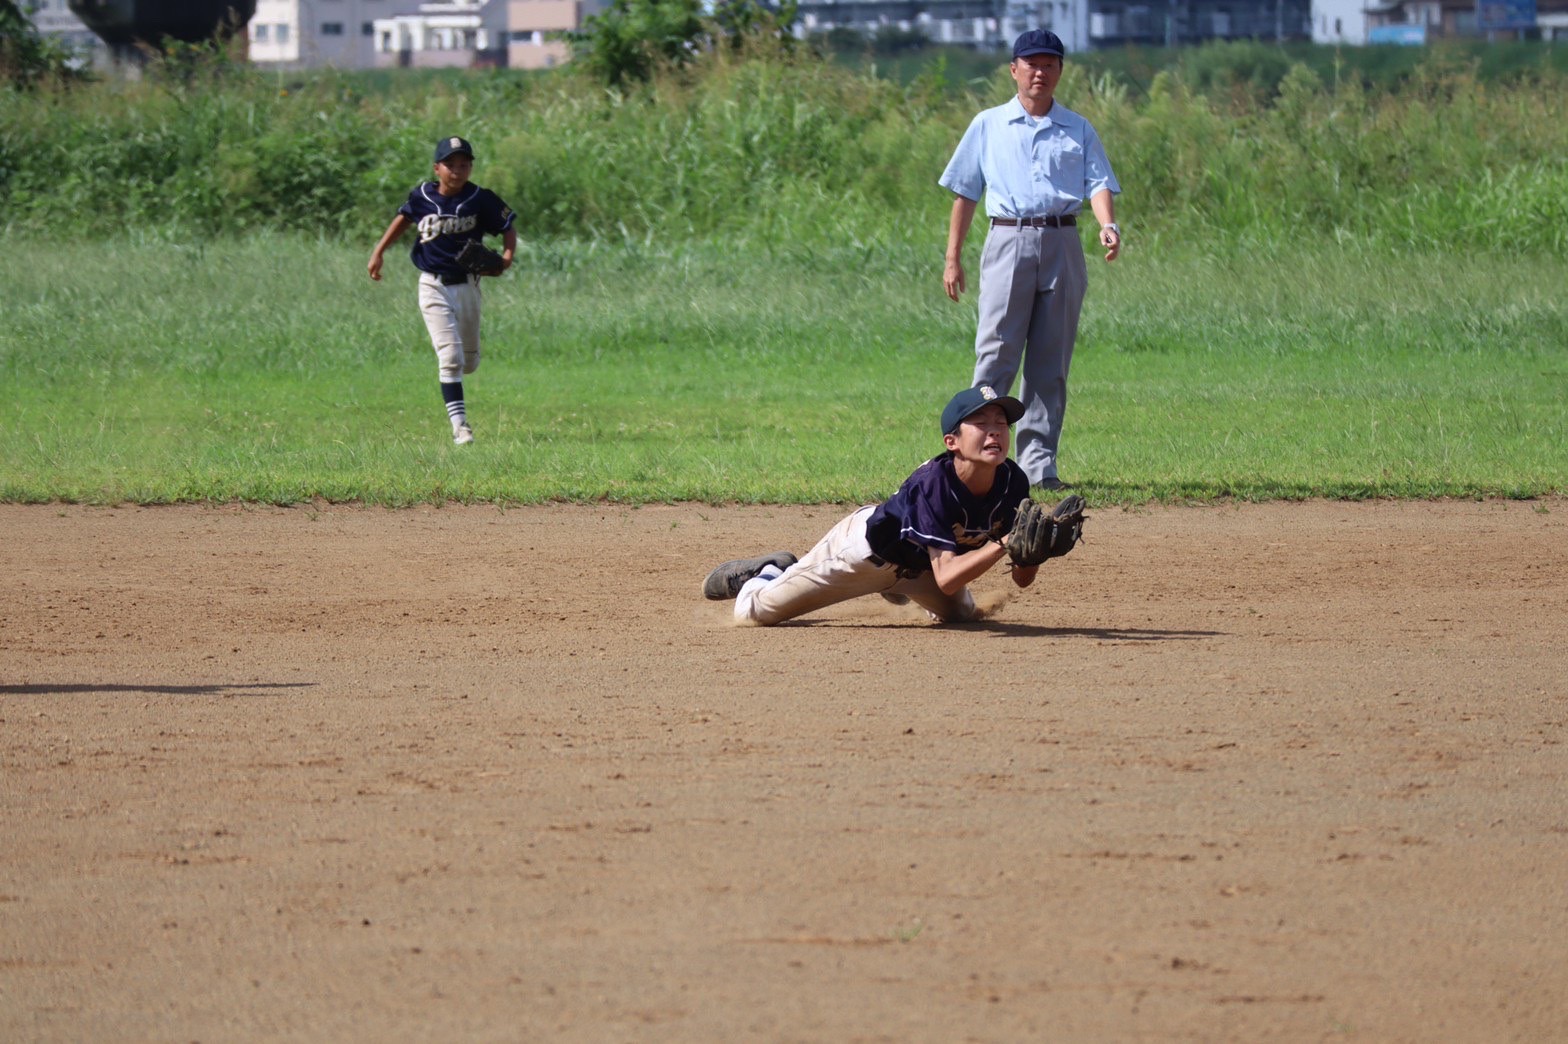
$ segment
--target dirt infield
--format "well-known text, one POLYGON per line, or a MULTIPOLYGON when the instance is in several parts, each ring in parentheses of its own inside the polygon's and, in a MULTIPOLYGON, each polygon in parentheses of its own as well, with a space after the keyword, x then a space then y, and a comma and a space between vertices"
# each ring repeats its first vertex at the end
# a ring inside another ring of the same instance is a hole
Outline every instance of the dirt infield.
POLYGON ((1568 500, 1543 502, 1294 504, 1094 511, 1084 545, 1010 600, 1000 575, 976 585, 989 620, 947 629, 873 598, 773 629, 739 628, 697 592, 708 565, 735 554, 808 546, 843 509, 656 507, 172 509, 0 506, 6 595, 0 607, 0 1039, 19 1040, 450 1039, 519 1040, 1563 1040, 1568 1032, 1568 500))

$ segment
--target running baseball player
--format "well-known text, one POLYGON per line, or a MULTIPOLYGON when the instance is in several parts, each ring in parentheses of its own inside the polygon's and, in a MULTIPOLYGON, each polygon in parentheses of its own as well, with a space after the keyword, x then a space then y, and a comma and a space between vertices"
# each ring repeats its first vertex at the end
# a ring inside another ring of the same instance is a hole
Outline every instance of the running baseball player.
POLYGON ((481 244, 485 234, 501 234, 505 249, 483 274, 498 275, 511 266, 517 243, 513 211, 494 193, 471 182, 474 155, 471 143, 460 137, 447 137, 437 143, 434 154, 434 179, 413 189, 374 248, 367 265, 371 280, 380 281, 385 250, 411 226, 418 230, 411 252, 412 262, 419 271, 418 302, 438 360, 440 388, 456 445, 472 444, 474 435, 466 410, 462 377, 475 372, 480 364, 481 274, 464 266, 475 251, 463 251, 470 242, 481 244))
POLYGON ((898 605, 915 601, 938 623, 972 620, 978 614, 968 584, 1005 560, 1018 588, 1031 585, 1043 560, 1068 553, 1081 537, 1083 498, 1071 495, 1047 513, 1028 497, 1030 482, 1021 467, 1009 457, 1010 427, 1025 412, 1022 402, 983 385, 958 392, 940 416, 945 452, 918 467, 886 503, 862 507, 838 523, 800 560, 788 551, 722 563, 705 578, 704 595, 713 600, 735 598, 735 620, 771 625, 859 596, 878 594, 898 605))

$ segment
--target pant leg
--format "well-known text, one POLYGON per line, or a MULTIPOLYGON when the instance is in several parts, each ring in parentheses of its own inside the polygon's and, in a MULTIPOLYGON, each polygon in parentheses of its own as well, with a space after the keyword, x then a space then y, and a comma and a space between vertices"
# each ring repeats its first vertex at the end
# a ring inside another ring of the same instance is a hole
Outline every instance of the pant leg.
POLYGON ((989 231, 982 250, 978 294, 978 317, 975 347, 976 355, 973 385, 991 385, 1001 394, 1009 394, 1025 353, 1036 293, 1039 241, 1034 229, 994 226, 989 231))
POLYGON ((458 305, 457 312, 463 347, 463 374, 471 374, 479 368, 481 355, 480 342, 482 301, 481 279, 472 279, 461 288, 464 292, 457 296, 458 305))
POLYGON ((439 381, 447 384, 459 382, 465 370, 465 351, 462 316, 460 309, 462 295, 458 292, 466 290, 466 285, 446 286, 430 274, 421 274, 419 281, 419 302, 422 316, 438 359, 439 381))
POLYGON ((1019 394, 1026 410, 1016 427, 1016 459, 1033 483, 1058 476, 1057 457, 1067 401, 1067 380, 1087 282, 1085 256, 1075 228, 1037 229, 1041 244, 1034 303, 1030 313, 1019 394))
POLYGON ((745 585, 737 598, 734 611, 737 620, 767 625, 778 623, 853 598, 890 590, 898 581, 895 569, 888 565, 875 565, 869 561, 871 553, 866 537, 866 523, 875 506, 865 506, 847 516, 827 532, 810 551, 781 575, 770 581, 752 580, 745 585))

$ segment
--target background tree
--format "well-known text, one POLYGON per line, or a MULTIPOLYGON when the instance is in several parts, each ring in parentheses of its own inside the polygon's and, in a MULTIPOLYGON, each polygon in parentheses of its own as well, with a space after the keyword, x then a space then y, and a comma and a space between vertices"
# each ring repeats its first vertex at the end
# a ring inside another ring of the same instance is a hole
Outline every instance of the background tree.
POLYGON ((772 4, 759 0, 730 0, 714 5, 711 15, 704 15, 701 0, 615 0, 603 13, 586 18, 583 30, 569 34, 577 64, 595 78, 613 86, 648 81, 659 67, 681 67, 724 41, 741 47, 752 39, 771 39, 787 46, 794 41, 787 31, 796 19, 797 7, 795 0, 772 4))

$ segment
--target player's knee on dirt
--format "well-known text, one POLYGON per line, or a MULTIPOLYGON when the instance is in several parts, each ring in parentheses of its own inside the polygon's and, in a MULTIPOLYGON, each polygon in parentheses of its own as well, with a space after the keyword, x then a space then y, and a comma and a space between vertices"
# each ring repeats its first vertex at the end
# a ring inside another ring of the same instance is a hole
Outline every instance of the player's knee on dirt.
POLYGON ((972 621, 978 617, 978 611, 971 591, 966 586, 953 596, 921 594, 914 595, 914 600, 923 608, 934 623, 941 624, 972 621))

